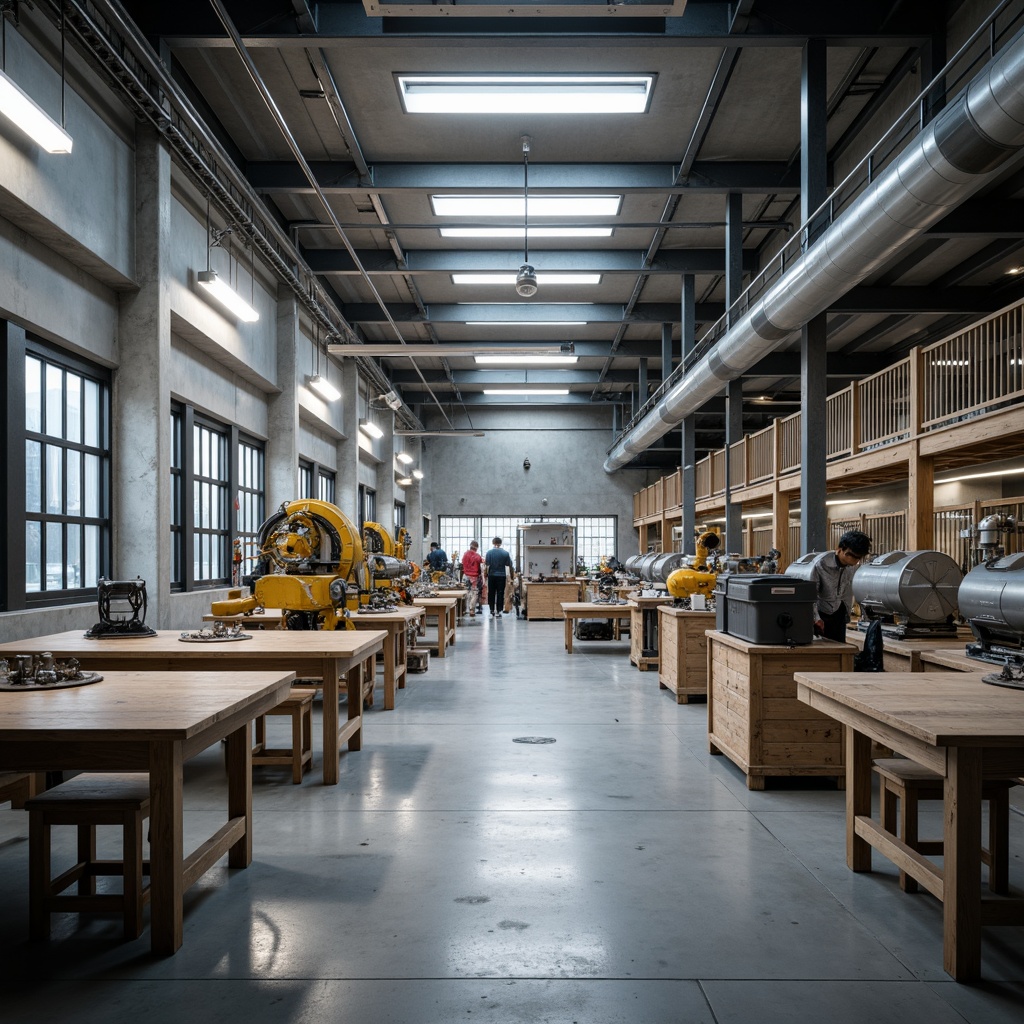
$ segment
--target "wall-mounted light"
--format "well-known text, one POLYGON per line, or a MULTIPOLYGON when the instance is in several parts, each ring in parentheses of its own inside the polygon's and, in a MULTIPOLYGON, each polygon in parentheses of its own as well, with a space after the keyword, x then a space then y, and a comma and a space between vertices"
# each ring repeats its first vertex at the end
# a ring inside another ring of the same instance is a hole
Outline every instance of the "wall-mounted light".
POLYGON ((396 453, 396 457, 402 464, 408 465, 414 462, 414 458, 406 452, 403 451, 396 453))
POLYGON ((359 419, 359 429, 363 431, 368 436, 375 439, 381 439, 384 435, 384 431, 375 423, 366 419, 359 419))
MULTIPOLYGON (((73 140, 63 126, 65 113, 65 51, 64 18, 62 9, 60 21, 61 123, 59 124, 7 75, 5 65, 0 71, 0 112, 49 154, 68 154, 72 152, 73 140)), ((7 8, 12 5, 3 3, 4 12, 0 17, 0 31, 3 35, 0 49, 5 59, 7 8)))
POLYGON ((411 477, 399 477, 396 481, 398 485, 403 487, 407 487, 412 485, 413 481, 411 477))
POLYGON ((259 313, 225 282, 219 276, 215 270, 209 269, 197 273, 197 283, 213 298, 243 322, 251 323, 259 320, 259 313))
POLYGON ((422 470, 418 469, 414 469, 412 472, 412 476, 417 480, 421 480, 424 478, 424 474, 422 470))
POLYGON ((324 377, 317 373, 309 376, 308 381, 309 385, 323 397, 326 401, 335 401, 339 399, 341 395, 337 388, 324 377))

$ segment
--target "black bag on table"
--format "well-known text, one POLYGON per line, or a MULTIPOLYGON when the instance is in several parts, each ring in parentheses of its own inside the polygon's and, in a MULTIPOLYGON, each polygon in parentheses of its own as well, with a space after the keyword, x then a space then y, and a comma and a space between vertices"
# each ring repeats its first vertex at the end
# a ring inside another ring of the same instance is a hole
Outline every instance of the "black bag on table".
POLYGON ((873 619, 869 625, 865 635, 864 648, 854 656, 854 671, 861 672, 884 672, 883 657, 883 636, 880 619, 873 619))

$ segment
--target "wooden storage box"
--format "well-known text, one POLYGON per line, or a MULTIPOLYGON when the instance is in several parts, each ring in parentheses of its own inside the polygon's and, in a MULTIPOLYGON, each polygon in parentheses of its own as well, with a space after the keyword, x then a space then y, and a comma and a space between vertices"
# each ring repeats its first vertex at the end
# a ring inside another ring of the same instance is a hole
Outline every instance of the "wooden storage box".
POLYGON ((707 631, 714 628, 716 614, 712 611, 693 611, 664 604, 659 606, 659 688, 669 689, 676 697, 677 703, 688 703, 691 696, 705 697, 707 693, 707 631))
POLYGON ((746 773, 748 790, 762 790, 767 776, 835 776, 843 785, 845 764, 842 727, 830 718, 798 700, 794 672, 852 672, 855 647, 822 639, 796 647, 757 645, 715 630, 708 630, 708 722, 709 748, 712 754, 723 753, 746 773))
POLYGON ((564 581, 525 581, 526 607, 526 616, 527 620, 556 619, 563 619, 561 602, 574 602, 579 600, 579 585, 574 579, 564 581))
POLYGON ((641 671, 659 668, 659 623, 658 610, 660 606, 673 599, 664 592, 657 597, 648 598, 636 596, 629 597, 629 604, 633 607, 630 622, 630 660, 641 671), (645 630, 645 617, 647 621, 645 630))

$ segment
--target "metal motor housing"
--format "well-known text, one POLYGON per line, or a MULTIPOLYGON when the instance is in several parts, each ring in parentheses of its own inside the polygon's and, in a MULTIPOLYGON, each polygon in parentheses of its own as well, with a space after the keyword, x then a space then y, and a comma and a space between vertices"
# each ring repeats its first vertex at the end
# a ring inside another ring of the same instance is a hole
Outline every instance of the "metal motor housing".
POLYGON ((886 617, 896 615, 909 624, 934 624, 951 622, 958 610, 958 595, 963 577, 959 565, 949 556, 934 549, 913 552, 893 551, 878 556, 860 566, 853 578, 853 595, 863 614, 869 617, 886 617))
POLYGON ((960 586, 958 596, 960 613, 969 623, 976 637, 983 642, 995 642, 1019 649, 1024 647, 1024 553, 1016 553, 996 560, 980 564, 967 573, 960 586))
POLYGON ((791 577, 807 581, 811 579, 811 573, 816 562, 823 556, 829 554, 829 552, 809 552, 789 564, 785 570, 785 575, 791 577))

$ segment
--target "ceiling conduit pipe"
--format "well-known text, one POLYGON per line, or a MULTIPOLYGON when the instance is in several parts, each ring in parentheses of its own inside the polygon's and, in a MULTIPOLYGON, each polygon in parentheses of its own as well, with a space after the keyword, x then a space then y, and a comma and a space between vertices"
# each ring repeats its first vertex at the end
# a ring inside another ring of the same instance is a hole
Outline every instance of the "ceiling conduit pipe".
POLYGON ((748 312, 663 396, 652 411, 614 443, 604 464, 605 472, 614 473, 651 446, 687 416, 721 393, 725 383, 737 378, 836 300, 884 265, 899 250, 996 176, 1005 163, 1024 146, 1024 35, 1019 34, 970 84, 964 94, 939 114, 873 183, 826 229, 815 244, 796 259, 783 277, 752 304, 748 312))

